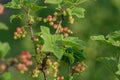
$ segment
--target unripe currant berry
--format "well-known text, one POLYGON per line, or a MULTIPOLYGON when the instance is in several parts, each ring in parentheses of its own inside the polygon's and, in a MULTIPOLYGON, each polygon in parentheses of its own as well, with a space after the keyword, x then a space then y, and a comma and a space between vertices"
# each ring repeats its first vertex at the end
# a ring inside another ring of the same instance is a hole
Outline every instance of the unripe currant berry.
POLYGON ((32 76, 34 78, 35 78, 39 76, 40 70, 39 72, 38 67, 36 67, 33 69, 32 76))
POLYGON ((50 74, 50 72, 47 68, 47 70, 45 70, 45 74, 48 75, 50 74))
POLYGON ((51 66, 52 65, 52 61, 49 59, 47 59, 47 65, 51 66))
POLYGON ((64 33, 64 37, 68 37, 70 35, 68 33, 64 33))
POLYGON ((14 39, 17 39, 17 36, 14 36, 14 39))
POLYGON ((1 3, 0 6, 0 15, 4 13, 4 7, 1 3))
POLYGON ((74 69, 76 72, 80 72, 80 67, 79 66, 75 66, 74 69))
POLYGON ((19 34, 16 32, 14 32, 14 36, 17 36, 19 34))
POLYGON ((39 50, 42 50, 43 46, 41 44, 39 47, 39 50))
POLYGON ((58 18, 54 17, 53 16, 52 21, 56 21, 57 19, 58 18))
POLYGON ((36 37, 34 37, 33 39, 34 41, 38 41, 40 40, 36 37))
POLYGON ((23 39, 26 35, 24 34, 22 35, 23 39))
POLYGON ((69 22, 71 24, 75 23, 74 22, 74 18, 72 19, 70 19, 69 22))
POLYGON ((52 16, 50 15, 48 15, 47 18, 48 21, 52 21, 52 16))
POLYGON ((0 64, 0 72, 4 72, 6 69, 7 68, 5 64, 0 64))
POLYGON ((55 79, 57 77, 57 73, 54 73, 53 77, 54 75, 55 79))
POLYGON ((59 25, 55 24, 53 25, 54 29, 57 29, 59 27, 57 26, 59 25))
POLYGON ((52 21, 48 24, 52 26, 54 23, 54 21, 53 23, 52 21))
POLYGON ((55 66, 58 66, 58 62, 53 62, 54 67, 55 66))
POLYGON ((72 32, 69 28, 67 31, 68 33, 72 33, 72 32))
POLYGON ((46 24, 47 21, 46 17, 45 19, 44 17, 43 22, 45 22, 46 24))
POLYGON ((58 12, 54 12, 54 16, 58 16, 58 12))
POLYGON ((40 22, 41 20, 42 22, 42 17, 37 17, 36 20, 40 22))
POLYGON ((73 18, 70 14, 69 19, 69 20, 73 19, 73 18))
POLYGON ((67 14, 65 10, 63 12, 63 16, 66 16, 67 14))

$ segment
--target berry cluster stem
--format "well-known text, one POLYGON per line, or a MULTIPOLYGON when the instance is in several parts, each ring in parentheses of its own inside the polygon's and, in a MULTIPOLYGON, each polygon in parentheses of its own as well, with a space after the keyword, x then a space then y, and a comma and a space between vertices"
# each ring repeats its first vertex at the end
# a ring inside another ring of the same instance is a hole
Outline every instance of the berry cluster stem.
MULTIPOLYGON (((33 25, 29 22, 31 21, 28 21, 28 26, 30 30, 31 36, 32 41, 34 41, 34 34, 32 26, 33 25)), ((37 55, 37 48, 35 44, 34 45, 35 52, 37 55)))

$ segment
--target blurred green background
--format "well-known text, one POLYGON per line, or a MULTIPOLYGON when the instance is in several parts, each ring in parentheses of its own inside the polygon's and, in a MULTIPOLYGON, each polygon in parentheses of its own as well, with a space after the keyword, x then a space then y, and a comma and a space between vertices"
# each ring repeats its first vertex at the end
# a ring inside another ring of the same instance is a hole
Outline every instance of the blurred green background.
MULTIPOLYGON (((83 40, 87 43, 87 47, 85 48, 85 52, 87 68, 86 72, 83 73, 78 80, 115 80, 115 76, 113 75, 114 73, 109 70, 104 64, 96 60, 100 57, 102 56, 106 56, 115 55, 113 54, 117 51, 113 47, 101 44, 91 40, 90 37, 90 36, 95 35, 106 35, 109 33, 120 29, 120 0, 89 0, 79 6, 82 7, 86 9, 85 14, 85 18, 81 19, 75 18, 75 24, 71 25, 67 25, 73 30, 74 34, 74 36, 78 36, 81 40, 83 40)), ((15 40, 13 38, 13 34, 16 28, 16 27, 21 26, 21 24, 19 20, 13 21, 13 23, 12 25, 9 21, 9 16, 13 15, 11 14, 16 14, 19 12, 16 10, 5 9, 5 13, 2 15, 0 15, 0 22, 2 22, 6 24, 9 28, 9 31, 0 30, 0 41, 5 42, 9 42, 10 46, 11 46, 11 50, 8 55, 8 57, 13 57, 18 55, 21 51, 26 50, 31 51, 29 52, 34 53, 33 46, 31 43, 30 36, 27 36, 27 37, 23 39, 15 40)), ((48 11, 47 14, 45 11, 42 11, 37 14, 39 15, 48 15, 48 12, 51 14, 52 11, 48 11)), ((117 71, 117 67, 116 69, 115 66, 113 62, 112 64, 113 67, 112 69, 114 70, 114 72, 117 71)), ((39 26, 36 28, 39 29, 39 26)), ((29 79, 24 79, 27 80, 31 80, 29 79)), ((20 75, 19 77, 21 78, 20 75)), ((24 80, 23 78, 22 80, 24 80)))

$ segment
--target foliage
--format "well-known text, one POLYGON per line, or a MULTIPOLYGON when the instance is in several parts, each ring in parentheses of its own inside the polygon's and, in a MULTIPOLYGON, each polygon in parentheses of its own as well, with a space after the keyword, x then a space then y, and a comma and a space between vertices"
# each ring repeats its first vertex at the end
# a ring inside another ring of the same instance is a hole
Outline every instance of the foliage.
POLYGON ((115 31, 111 33, 106 36, 101 35, 95 36, 91 36, 92 41, 93 40, 102 42, 106 44, 117 48, 116 54, 117 52, 118 54, 117 53, 114 58, 113 56, 107 57, 103 57, 98 60, 102 61, 104 63, 105 63, 105 64, 106 66, 109 65, 113 65, 112 62, 112 60, 115 64, 115 65, 118 69, 118 71, 114 71, 114 70, 110 68, 112 67, 107 67, 111 72, 114 72, 114 74, 117 78, 118 79, 120 78, 116 76, 118 75, 120 75, 120 74, 119 74, 120 70, 119 66, 120 68, 120 62, 119 64, 120 58, 119 59, 120 54, 119 56, 120 41, 120 34, 119 36, 120 32, 119 30, 117 31, 115 31), (106 64, 105 62, 107 62, 106 64))
MULTIPOLYGON (((56 7, 54 12, 53 15, 48 14, 47 18, 41 17, 39 17, 36 15, 35 14, 40 11, 40 10, 48 7, 38 4, 39 0, 12 0, 3 6, 5 6, 7 8, 20 10, 18 14, 14 14, 10 16, 10 22, 14 24, 13 19, 16 20, 16 18, 19 18, 23 23, 21 27, 17 27, 16 30, 16 32, 14 32, 14 39, 17 39, 25 37, 28 32, 31 34, 31 38, 34 46, 35 53, 32 55, 27 51, 22 51, 20 55, 14 58, 6 59, 5 57, 10 49, 9 44, 7 43, 0 43, 0 48, 1 58, 0 71, 4 78, 4 75, 8 75, 9 78, 7 79, 10 80, 11 75, 9 75, 10 74, 5 72, 11 67, 13 67, 15 68, 22 73, 28 72, 30 66, 32 65, 30 72, 31 77, 36 78, 38 78, 40 76, 44 77, 44 80, 47 80, 47 78, 52 77, 48 80, 58 79, 56 80, 63 80, 69 77, 69 80, 73 80, 74 75, 76 75, 75 73, 79 73, 77 75, 78 75, 86 69, 86 65, 84 63, 85 57, 83 52, 86 45, 84 41, 80 40, 78 37, 74 37, 70 36, 74 33, 67 27, 64 27, 63 24, 64 19, 68 18, 68 22, 66 23, 73 24, 74 22, 74 15, 79 18, 84 18, 84 14, 85 10, 84 8, 80 8, 78 7, 81 2, 82 1, 74 0, 75 1, 71 0, 45 0, 44 3, 47 4, 53 5, 56 7), (59 74, 59 67, 62 62, 66 62, 65 63, 70 65, 66 66, 69 67, 70 71, 66 73, 70 75, 65 75, 59 74), (42 25, 40 25, 40 29, 38 32, 34 33, 33 29, 34 25, 32 25, 38 21, 42 23, 42 25), (50 26, 54 27, 51 29, 53 29, 51 32, 50 26), (49 25, 43 24, 45 23, 47 23, 48 21, 49 25), (31 58, 34 58, 33 62, 32 60, 31 62, 31 58), (52 73, 50 76, 49 74, 52 72, 52 73), (71 3, 69 6, 68 3, 71 3), (36 19, 37 17, 37 21, 36 19)), ((1 23, 0 26, 1 26, 0 29, 7 29, 6 26, 1 23)))

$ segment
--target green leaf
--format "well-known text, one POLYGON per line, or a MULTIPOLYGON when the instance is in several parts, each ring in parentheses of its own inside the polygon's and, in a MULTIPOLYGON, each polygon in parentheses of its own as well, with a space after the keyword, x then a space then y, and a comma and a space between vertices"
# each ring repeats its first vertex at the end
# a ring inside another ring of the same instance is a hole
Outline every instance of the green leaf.
POLYGON ((25 5, 30 9, 32 10, 30 11, 37 11, 44 8, 48 8, 45 6, 40 6, 35 3, 26 3, 25 5))
POLYGON ((69 63, 72 64, 74 63, 75 59, 73 54, 71 53, 64 53, 64 57, 67 57, 67 60, 69 60, 69 63))
POLYGON ((120 40, 115 40, 113 37, 112 39, 113 36, 110 37, 110 35, 106 37, 108 39, 104 39, 106 38, 102 35, 97 35, 99 36, 91 36, 91 39, 96 41, 100 41, 108 44, 116 47, 120 47, 120 40))
POLYGON ((19 0, 13 0, 4 5, 5 7, 15 9, 20 9, 21 8, 20 5, 19 0))
POLYGON ((82 8, 75 7, 71 9, 71 14, 77 16, 79 18, 84 18, 84 14, 85 10, 86 9, 82 8))
POLYGON ((64 0, 65 5, 68 6, 72 6, 74 4, 69 0, 64 0))
POLYGON ((117 68, 118 66, 118 71, 115 73, 118 75, 120 75, 120 64, 118 64, 117 68))
POLYGON ((118 66, 117 64, 118 70, 116 73, 118 75, 120 75, 120 58, 119 56, 118 66))
POLYGON ((45 3, 55 4, 59 4, 63 1, 61 0, 45 0, 45 3))
POLYGON ((44 26, 40 26, 41 32, 44 33, 50 34, 50 32, 49 28, 48 28, 44 26))
POLYGON ((8 27, 4 24, 0 22, 0 30, 8 30, 8 27))
POLYGON ((120 39, 120 30, 116 31, 115 31, 111 33, 106 36, 107 38, 120 39))
POLYGON ((85 42, 81 40, 77 37, 69 37, 65 38, 62 40, 63 44, 72 46, 85 47, 86 46, 85 42))
POLYGON ((5 72, 0 78, 0 80, 11 80, 11 76, 10 72, 5 72))
POLYGON ((23 15, 21 14, 16 14, 18 15, 14 15, 10 16, 10 23, 12 23, 15 18, 17 18, 22 19, 23 17, 23 15))
POLYGON ((10 47, 8 43, 4 43, 0 42, 0 57, 3 57, 7 55, 9 50, 10 50, 10 47))
POLYGON ((99 35, 97 36, 93 36, 89 37, 93 40, 97 40, 95 41, 99 40, 97 41, 101 40, 105 41, 105 37, 103 35, 99 35))
POLYGON ((51 52, 59 59, 61 59, 63 55, 63 50, 59 47, 59 43, 61 39, 62 41, 62 35, 51 35, 49 30, 50 29, 44 26, 41 26, 41 30, 43 35, 42 34, 43 41, 44 39, 44 44, 42 50, 47 52, 51 52))

